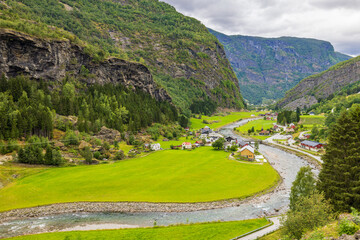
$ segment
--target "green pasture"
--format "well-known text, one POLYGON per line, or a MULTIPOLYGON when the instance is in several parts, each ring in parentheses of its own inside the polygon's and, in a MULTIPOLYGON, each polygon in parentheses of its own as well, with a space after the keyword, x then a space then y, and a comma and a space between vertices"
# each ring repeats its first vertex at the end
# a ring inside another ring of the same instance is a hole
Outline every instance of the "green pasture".
POLYGON ((269 222, 263 218, 261 219, 257 219, 241 221, 227 222, 206 223, 174 226, 164 227, 144 228, 130 229, 110 230, 86 231, 62 232, 58 232, 34 235, 24 236, 12 238, 10 239, 23 240, 62 240, 66 239, 87 240, 100 240, 111 239, 134 240, 194 240, 192 239, 201 240, 211 239, 214 240, 227 240, 254 230, 269 224, 269 222))
POLYGON ((201 119, 193 118, 191 118, 191 128, 194 129, 200 129, 206 126, 208 126, 213 129, 217 129, 226 125, 230 123, 235 122, 241 119, 250 118, 252 118, 251 115, 259 116, 257 115, 262 114, 266 113, 264 112, 259 112, 254 111, 250 112, 233 112, 227 115, 226 114, 222 114, 211 116, 202 116, 201 119), (210 123, 203 123, 204 120, 208 121, 210 123))
POLYGON ((244 198, 274 186, 279 178, 277 173, 269 164, 259 165, 244 164, 228 159, 228 153, 214 150, 210 147, 203 147, 192 151, 182 150, 171 150, 155 152, 144 157, 120 161, 113 164, 107 164, 46 169, 36 174, 19 179, 9 184, 0 190, 0 212, 12 209, 30 207, 55 203, 89 201, 128 201, 151 202, 201 202, 235 198, 244 198))
POLYGON ((188 142, 195 143, 196 141, 197 140, 192 140, 192 138, 190 135, 187 140, 186 137, 181 137, 177 139, 179 140, 174 140, 164 141, 160 140, 156 142, 161 144, 161 148, 166 149, 170 149, 171 144, 172 145, 175 146, 182 145, 183 142, 188 142))
POLYGON ((237 128, 236 130, 244 134, 247 133, 250 128, 251 130, 253 126, 255 130, 256 131, 254 132, 259 131, 262 129, 266 130, 267 129, 273 128, 273 123, 276 123, 276 121, 268 120, 259 119, 261 120, 257 120, 251 121, 244 125, 237 128))
POLYGON ((316 125, 321 126, 323 126, 325 122, 325 116, 321 115, 302 115, 301 117, 300 115, 300 120, 299 124, 301 124, 305 127, 308 128, 312 128, 316 125))

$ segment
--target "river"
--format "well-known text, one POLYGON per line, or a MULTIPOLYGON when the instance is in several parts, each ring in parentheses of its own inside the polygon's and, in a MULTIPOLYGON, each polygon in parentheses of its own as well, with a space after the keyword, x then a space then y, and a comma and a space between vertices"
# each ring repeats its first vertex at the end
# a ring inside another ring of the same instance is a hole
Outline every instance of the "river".
MULTIPOLYGON (((26 234, 53 231, 86 230, 122 228, 135 227, 144 227, 157 225, 161 225, 165 226, 173 224, 202 222, 243 220, 284 213, 287 209, 289 202, 289 195, 292 183, 295 179, 297 173, 300 168, 309 164, 305 161, 297 156, 272 147, 260 144, 259 150, 279 173, 283 180, 282 182, 274 191, 245 202, 239 206, 208 210, 189 212, 179 212, 169 213, 159 212, 137 213, 87 213, 65 214, 21 220, 17 220, 0 224, 0 238, 11 237, 26 234)), ((233 136, 242 139, 243 138, 233 133, 233 128, 248 122, 250 120, 243 120, 236 123, 230 124, 222 128, 219 132, 226 136, 233 136)))

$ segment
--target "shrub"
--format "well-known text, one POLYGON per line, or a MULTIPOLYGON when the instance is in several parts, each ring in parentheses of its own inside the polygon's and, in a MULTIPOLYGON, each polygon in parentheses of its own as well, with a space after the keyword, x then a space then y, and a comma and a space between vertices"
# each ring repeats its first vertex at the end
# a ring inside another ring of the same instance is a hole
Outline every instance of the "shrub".
POLYGON ((93 155, 93 157, 99 160, 101 159, 101 153, 98 151, 96 151, 93 155))
POLYGON ((359 230, 359 226, 357 225, 353 222, 347 219, 342 219, 339 224, 339 235, 347 234, 348 235, 352 235, 359 230))

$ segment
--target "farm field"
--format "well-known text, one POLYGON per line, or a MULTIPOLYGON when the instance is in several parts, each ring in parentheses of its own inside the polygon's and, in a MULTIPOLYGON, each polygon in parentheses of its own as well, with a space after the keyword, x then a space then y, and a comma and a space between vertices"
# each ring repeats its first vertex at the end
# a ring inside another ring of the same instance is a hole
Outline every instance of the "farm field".
POLYGON ((260 165, 244 164, 228 159, 228 153, 214 150, 210 147, 203 147, 192 151, 176 150, 160 151, 143 157, 121 161, 113 164, 104 164, 93 166, 83 166, 59 168, 52 168, 44 170, 39 173, 19 179, 0 190, 0 211, 56 203, 86 201, 128 201, 151 202, 201 202, 235 198, 244 198, 274 186, 279 178, 277 172, 268 164, 260 165))
POLYGON ((299 124, 301 124, 305 127, 310 129, 314 127, 316 125, 320 127, 320 126, 324 125, 325 121, 325 116, 321 115, 302 115, 301 117, 300 115, 300 120, 299 124))
POLYGON ((228 115, 221 116, 221 115, 214 116, 208 117, 210 116, 204 116, 200 119, 195 118, 191 118, 191 128, 194 129, 200 129, 206 126, 208 126, 213 129, 217 129, 226 125, 233 122, 240 120, 240 119, 251 118, 251 115, 259 116, 257 115, 262 114, 266 113, 264 112, 259 112, 253 111, 251 112, 233 112, 228 115), (204 120, 208 121, 210 123, 203 123, 204 120))
POLYGON ((273 127, 273 123, 276 123, 276 121, 269 120, 265 120, 261 119, 262 120, 257 120, 251 121, 244 125, 237 128, 236 130, 244 134, 249 132, 247 131, 253 127, 254 127, 255 131, 259 131, 263 128, 265 130, 273 127))
POLYGON ((195 140, 191 140, 191 136, 190 138, 189 136, 187 140, 186 137, 181 137, 177 140, 163 141, 161 140, 160 142, 159 140, 155 143, 160 143, 161 147, 161 148, 166 149, 170 149, 171 144, 172 145, 174 146, 176 145, 180 145, 184 142, 189 142, 193 143, 197 142, 195 140))
POLYGON ((17 237, 10 239, 23 240, 56 240, 73 239, 100 240, 104 239, 141 240, 163 239, 172 240, 190 240, 194 239, 201 240, 209 239, 216 240, 227 240, 254 230, 266 225, 270 223, 266 219, 262 218, 263 219, 257 219, 241 221, 227 222, 207 223, 184 225, 165 227, 144 228, 132 229, 111 230, 89 231, 64 232, 50 233, 17 237))

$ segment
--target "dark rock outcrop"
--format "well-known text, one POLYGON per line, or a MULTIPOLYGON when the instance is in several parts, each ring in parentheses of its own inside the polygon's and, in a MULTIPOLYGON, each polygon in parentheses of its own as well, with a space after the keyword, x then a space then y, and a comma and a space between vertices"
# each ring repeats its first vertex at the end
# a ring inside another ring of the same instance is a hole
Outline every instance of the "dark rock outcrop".
POLYGON ((67 74, 72 74, 76 76, 81 76, 84 69, 88 69, 87 77, 80 78, 88 84, 120 83, 126 86, 141 89, 157 99, 164 101, 171 101, 171 99, 165 90, 157 86, 148 68, 141 64, 130 62, 115 58, 111 58, 99 63, 94 62, 91 56, 85 53, 82 47, 72 44, 67 40, 51 40, 41 39, 11 30, 4 29, 0 29, 0 74, 4 74, 8 77, 13 77, 19 75, 24 75, 29 76, 33 79, 43 79, 49 81, 59 81, 64 78, 67 74))
POLYGON ((278 102, 278 106, 289 109, 296 109, 296 107, 302 108, 306 106, 308 107, 318 102, 319 99, 324 99, 340 90, 344 87, 355 82, 360 81, 360 56, 338 64, 334 66, 328 70, 319 74, 303 79, 298 85, 286 94, 285 98, 278 102))

